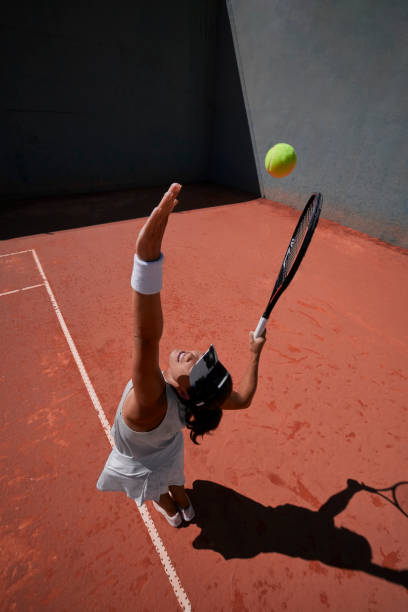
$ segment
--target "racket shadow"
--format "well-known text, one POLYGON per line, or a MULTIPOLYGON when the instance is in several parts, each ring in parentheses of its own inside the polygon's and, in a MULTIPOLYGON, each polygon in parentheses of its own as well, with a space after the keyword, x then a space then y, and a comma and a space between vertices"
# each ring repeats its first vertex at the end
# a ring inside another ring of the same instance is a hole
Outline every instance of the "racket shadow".
POLYGON ((201 532, 193 542, 193 547, 197 549, 210 549, 222 555, 225 559, 240 558, 251 558, 261 553, 277 553, 305 559, 319 561, 327 565, 344 569, 361 571, 408 588, 408 570, 396 570, 371 563, 372 554, 370 545, 366 538, 348 529, 334 526, 334 517, 345 509, 355 493, 363 489, 356 481, 348 481, 347 488, 335 494, 317 511, 290 504, 275 507, 265 506, 226 487, 216 483, 204 480, 196 480, 188 493, 196 510, 196 524, 201 528, 201 532))

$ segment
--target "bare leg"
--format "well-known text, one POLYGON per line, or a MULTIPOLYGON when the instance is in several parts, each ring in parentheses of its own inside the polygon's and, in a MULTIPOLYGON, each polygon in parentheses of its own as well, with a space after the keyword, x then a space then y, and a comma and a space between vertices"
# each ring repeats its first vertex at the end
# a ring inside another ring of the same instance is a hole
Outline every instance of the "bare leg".
POLYGON ((188 507, 190 503, 184 488, 184 486, 174 485, 170 485, 169 488, 172 497, 174 501, 180 508, 184 509, 188 507))
POLYGON ((159 500, 158 505, 164 509, 169 516, 175 516, 178 511, 176 506, 173 500, 170 496, 169 493, 166 493, 161 495, 159 500))

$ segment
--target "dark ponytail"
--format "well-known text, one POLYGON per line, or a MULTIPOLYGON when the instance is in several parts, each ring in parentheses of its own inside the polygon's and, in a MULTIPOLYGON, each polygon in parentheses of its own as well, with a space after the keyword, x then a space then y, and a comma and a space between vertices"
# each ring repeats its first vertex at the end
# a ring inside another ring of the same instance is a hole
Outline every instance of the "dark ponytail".
POLYGON ((186 426, 190 431, 190 437, 194 444, 198 444, 197 439, 198 436, 203 436, 218 427, 222 417, 222 409, 218 407, 209 410, 205 405, 199 408, 189 402, 185 407, 185 416, 186 426))
POLYGON ((222 415, 222 405, 230 395, 232 391, 232 381, 230 376, 219 394, 209 402, 205 403, 204 405, 198 406, 190 400, 182 400, 185 407, 185 418, 186 426, 190 431, 190 437, 194 444, 199 445, 196 438, 216 429, 221 421, 222 415))

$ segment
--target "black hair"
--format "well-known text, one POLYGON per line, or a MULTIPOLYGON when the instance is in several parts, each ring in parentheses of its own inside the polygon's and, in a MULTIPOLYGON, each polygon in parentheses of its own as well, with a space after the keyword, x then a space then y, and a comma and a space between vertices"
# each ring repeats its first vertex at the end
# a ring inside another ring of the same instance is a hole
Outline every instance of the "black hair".
POLYGON ((203 405, 197 406, 192 400, 182 400, 185 407, 185 416, 186 426, 190 431, 190 437, 194 444, 198 445, 197 438, 216 429, 221 421, 222 415, 222 405, 230 395, 233 387, 231 377, 229 377, 218 395, 203 405))

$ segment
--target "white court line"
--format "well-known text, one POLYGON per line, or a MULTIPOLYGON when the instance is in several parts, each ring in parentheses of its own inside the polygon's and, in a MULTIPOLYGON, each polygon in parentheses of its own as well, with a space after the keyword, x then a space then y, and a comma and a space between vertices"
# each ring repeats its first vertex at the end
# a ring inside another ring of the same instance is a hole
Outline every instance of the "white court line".
POLYGON ((21 289, 18 289, 14 290, 6 292, 0 294, 0 297, 7 295, 13 294, 21 291, 19 290, 21 289))
POLYGON ((41 283, 33 286, 28 286, 21 289, 21 291, 24 291, 39 287, 44 285, 45 284, 41 283))
MULTIPOLYGON (((31 251, 47 291, 61 327, 84 383, 107 437, 112 447, 114 443, 111 433, 109 423, 104 412, 73 340, 65 322, 49 283, 47 279, 35 250, 33 248, 31 251)), ((145 506, 139 508, 136 504, 147 529, 153 544, 157 552, 179 604, 182 609, 188 611, 192 610, 191 604, 172 563, 148 510, 145 506)))
POLYGON ((9 253, 1 254, 0 257, 5 257, 17 255, 24 253, 28 253, 32 252, 32 249, 28 249, 30 250, 24 250, 22 251, 9 253))
POLYGON ((10 291, 2 293, 0 293, 0 297, 7 295, 8 295, 22 291, 30 290, 31 289, 44 286, 44 283, 41 283, 33 286, 23 287, 23 288, 10 291))

